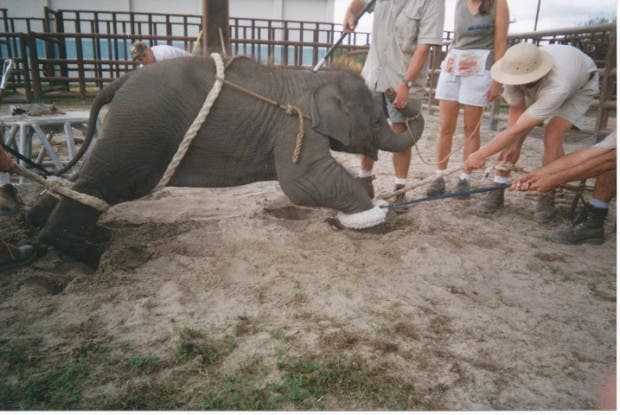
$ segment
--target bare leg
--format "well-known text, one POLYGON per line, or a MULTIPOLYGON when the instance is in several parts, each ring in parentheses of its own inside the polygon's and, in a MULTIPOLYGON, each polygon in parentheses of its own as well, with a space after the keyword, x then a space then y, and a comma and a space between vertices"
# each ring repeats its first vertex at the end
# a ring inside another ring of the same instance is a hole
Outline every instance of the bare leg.
POLYGON ((476 151, 480 148, 480 121, 482 114, 484 108, 481 107, 465 105, 464 108, 464 120, 465 140, 463 154, 463 160, 466 160, 468 156, 476 151))
POLYGON ((451 151, 453 137, 455 132, 459 108, 458 102, 454 101, 440 100, 440 128, 438 140, 436 147, 436 168, 439 170, 445 170, 448 165, 448 157, 451 151))

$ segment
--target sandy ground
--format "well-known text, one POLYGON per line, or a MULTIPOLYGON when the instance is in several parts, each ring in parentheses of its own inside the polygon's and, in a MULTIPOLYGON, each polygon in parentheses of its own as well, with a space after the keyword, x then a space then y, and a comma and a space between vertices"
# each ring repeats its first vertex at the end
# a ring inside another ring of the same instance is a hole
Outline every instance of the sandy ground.
MULTIPOLYGON (((128 342, 157 356, 172 348, 183 328, 230 334, 241 319, 252 322, 252 330, 237 340, 237 346, 218 369, 230 372, 252 359, 273 360, 276 331, 286 335, 289 353, 326 352, 362 356, 372 367, 388 367, 390 374, 432 395, 433 408, 448 410, 582 410, 595 408, 604 375, 616 366, 616 260, 615 205, 607 224, 607 242, 600 246, 563 246, 547 241, 548 231, 567 220, 562 217, 545 226, 532 221, 534 195, 508 192, 506 207, 492 216, 476 211, 477 197, 464 201, 454 199, 421 203, 392 219, 385 234, 375 235, 334 229, 325 221, 337 213, 328 209, 310 209, 291 205, 275 182, 263 182, 235 188, 219 189, 169 188, 146 199, 114 206, 100 221, 114 236, 98 270, 91 270, 51 249, 32 265, 0 274, 0 344, 37 334, 58 356, 84 341, 128 342), (345 339, 339 342, 326 342, 325 337, 345 339)), ((12 218, 0 218, 0 234, 11 243, 32 241, 33 235, 12 218)), ((375 187, 379 192, 392 190, 391 155, 382 152, 375 169, 375 187)), ((535 134, 526 141, 520 165, 529 170, 539 165, 543 142, 535 134)), ((432 161, 438 116, 427 116, 427 130, 418 145, 422 156, 432 161)), ((412 183, 433 174, 434 167, 424 164, 415 152, 410 177, 412 183)), ((357 172, 357 156, 337 154, 333 155, 352 172, 357 172)), ((23 199, 32 204, 38 187, 29 184, 18 186, 23 199)), ((591 144, 588 139, 568 137, 567 153, 591 144)), ((563 216, 567 213, 572 192, 560 196, 563 216)), ((331 402, 327 409, 352 409, 347 403, 331 402)), ((479 172, 473 181, 477 187, 490 184, 479 172)), ((409 191, 408 198, 423 197, 424 189, 409 191)), ((189 385, 202 381, 198 375, 185 381, 189 385)), ((457 129, 456 147, 462 142, 461 128, 457 129)), ((452 156, 452 166, 460 160, 460 152, 452 156)), ((484 128, 483 141, 493 136, 484 128)), ((451 177, 448 185, 453 188, 457 178, 451 177)))

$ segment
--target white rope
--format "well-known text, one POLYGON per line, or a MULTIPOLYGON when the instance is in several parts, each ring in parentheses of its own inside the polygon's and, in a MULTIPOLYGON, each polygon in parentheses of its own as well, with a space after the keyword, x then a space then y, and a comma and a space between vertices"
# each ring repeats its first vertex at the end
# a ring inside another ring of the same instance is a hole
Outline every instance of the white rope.
POLYGON ((178 166, 184 157, 188 149, 208 115, 212 107, 219 95, 223 85, 223 81, 225 74, 223 61, 220 55, 212 52, 211 57, 215 60, 217 74, 215 83, 209 93, 201 109, 186 133, 176 153, 160 181, 153 190, 154 192, 160 190, 166 186, 174 174, 178 166))
POLYGON ((94 196, 93 196, 75 191, 69 188, 64 179, 53 177, 49 177, 47 180, 40 176, 18 165, 14 169, 15 173, 23 177, 28 178, 44 186, 50 193, 56 197, 63 196, 70 198, 78 202, 93 208, 99 211, 104 212, 108 210, 110 206, 107 202, 94 196))

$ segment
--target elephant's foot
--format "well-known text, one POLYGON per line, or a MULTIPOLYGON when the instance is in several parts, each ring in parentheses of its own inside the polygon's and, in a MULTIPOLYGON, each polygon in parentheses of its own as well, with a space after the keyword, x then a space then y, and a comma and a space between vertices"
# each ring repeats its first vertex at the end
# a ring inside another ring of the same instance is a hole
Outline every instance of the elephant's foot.
POLYGON ((357 230, 369 230, 376 227, 380 227, 380 225, 385 224, 388 211, 388 202, 381 200, 372 202, 374 203, 373 208, 360 212, 350 214, 346 214, 340 211, 337 216, 337 220, 342 227, 357 230))
POLYGON ((39 243, 52 246, 72 258, 76 260, 84 263, 95 269, 98 267, 101 256, 108 245, 104 242, 105 237, 98 237, 93 240, 88 240, 81 237, 65 233, 57 234, 51 234, 44 231, 39 232, 38 241, 39 243))
POLYGON ((50 194, 46 194, 41 198, 38 201, 34 206, 26 210, 25 219, 27 224, 34 227, 39 228, 44 226, 49 216, 54 209, 58 203, 58 199, 50 194))

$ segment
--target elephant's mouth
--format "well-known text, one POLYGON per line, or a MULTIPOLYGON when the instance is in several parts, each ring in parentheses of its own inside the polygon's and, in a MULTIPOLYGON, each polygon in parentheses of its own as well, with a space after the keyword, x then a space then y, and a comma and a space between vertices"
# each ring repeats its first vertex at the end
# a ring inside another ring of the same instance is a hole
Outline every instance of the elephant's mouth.
POLYGON ((330 138, 329 137, 329 141, 331 150, 340 152, 359 153, 367 156, 371 158, 375 161, 379 160, 378 159, 378 149, 371 145, 367 145, 362 151, 351 151, 351 149, 347 149, 340 141, 330 138))

